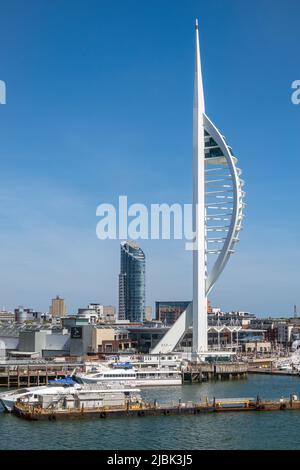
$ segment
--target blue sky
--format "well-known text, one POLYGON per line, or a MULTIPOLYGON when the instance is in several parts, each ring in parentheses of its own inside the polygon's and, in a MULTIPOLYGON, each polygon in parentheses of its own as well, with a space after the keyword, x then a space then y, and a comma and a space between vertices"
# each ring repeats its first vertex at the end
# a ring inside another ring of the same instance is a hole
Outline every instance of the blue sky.
MULTIPOLYGON (((101 241, 96 238, 96 206, 103 202, 116 203, 119 194, 127 194, 130 203, 191 203, 192 185, 192 113, 194 58, 194 20, 199 16, 202 57, 207 114, 223 132, 238 157, 246 183, 247 199, 246 217, 240 243, 211 295, 212 304, 227 309, 249 310, 261 315, 287 315, 292 312, 294 302, 300 306, 299 185, 299 143, 300 107, 291 103, 291 82, 300 78, 299 31, 300 4, 298 0, 212 0, 208 1, 62 0, 1 1, 0 60, 0 77, 7 85, 7 105, 0 105, 0 260, 0 305, 11 309, 20 304, 45 310, 56 293, 64 296, 71 312, 91 301, 118 304, 119 241, 101 241)), ((147 304, 153 305, 155 300, 189 300, 192 295, 192 258, 181 241, 141 241, 147 259, 147 304)))

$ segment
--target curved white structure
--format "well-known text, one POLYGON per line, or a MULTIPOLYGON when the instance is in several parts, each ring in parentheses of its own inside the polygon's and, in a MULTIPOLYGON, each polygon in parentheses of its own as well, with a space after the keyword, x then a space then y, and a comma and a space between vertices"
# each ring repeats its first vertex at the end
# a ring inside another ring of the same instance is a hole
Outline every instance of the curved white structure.
POLYGON ((196 46, 193 124, 193 213, 194 227, 196 235, 193 247, 193 302, 181 316, 152 351, 152 353, 166 353, 173 350, 189 326, 193 325, 193 352, 197 355, 208 351, 207 338, 207 297, 234 250, 235 245, 238 241, 243 219, 244 195, 243 187, 244 183, 240 178, 241 172, 236 166, 237 160, 232 151, 231 147, 227 145, 224 137, 205 113, 205 109, 200 56, 198 24, 196 20, 196 46))
POLYGON ((206 212, 205 216, 206 236, 206 255, 218 255, 217 259, 208 272, 206 283, 206 295, 208 295, 220 274, 224 268, 231 254, 234 253, 234 248, 239 239, 239 233, 242 227, 243 213, 244 204, 243 199, 245 194, 243 190, 244 182, 240 177, 242 172, 236 165, 237 159, 233 154, 232 148, 227 145, 224 137, 206 115, 204 115, 205 143, 205 202, 206 212))

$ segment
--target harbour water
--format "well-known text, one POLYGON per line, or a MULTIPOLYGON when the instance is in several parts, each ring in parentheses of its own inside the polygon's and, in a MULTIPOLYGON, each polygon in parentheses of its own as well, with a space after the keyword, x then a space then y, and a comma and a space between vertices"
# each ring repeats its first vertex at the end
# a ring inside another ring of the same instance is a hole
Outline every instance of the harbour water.
MULTIPOLYGON (((186 450, 199 449, 300 449, 300 411, 278 411, 276 412, 259 412, 217 413, 188 416, 122 418, 102 420, 90 420, 50 422, 26 422, 10 414, 0 413, 0 449, 111 449, 115 450, 130 449, 178 449, 186 450)), ((145 389, 141 392, 145 399, 165 403, 181 399, 183 402, 205 400, 206 396, 219 398, 256 397, 258 393, 261 398, 278 398, 292 394, 300 395, 300 377, 257 375, 249 375, 248 380, 208 382, 201 384, 145 389)))

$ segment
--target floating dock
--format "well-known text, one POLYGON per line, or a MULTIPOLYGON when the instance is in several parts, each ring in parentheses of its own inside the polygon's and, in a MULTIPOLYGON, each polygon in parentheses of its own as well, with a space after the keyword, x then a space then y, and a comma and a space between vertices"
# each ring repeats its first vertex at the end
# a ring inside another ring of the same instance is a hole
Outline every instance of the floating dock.
POLYGON ((268 400, 264 400, 249 398, 230 398, 207 400, 204 402, 195 403, 189 402, 186 403, 168 404, 149 403, 143 402, 138 405, 129 405, 125 407, 78 408, 64 409, 44 409, 34 405, 29 405, 21 403, 17 403, 14 408, 13 413, 17 416, 24 419, 33 421, 42 420, 56 421, 62 419, 73 419, 92 418, 105 419, 109 418, 132 417, 162 416, 179 415, 197 415, 202 413, 229 412, 273 411, 294 410, 300 410, 300 400, 292 395, 289 399, 268 400))

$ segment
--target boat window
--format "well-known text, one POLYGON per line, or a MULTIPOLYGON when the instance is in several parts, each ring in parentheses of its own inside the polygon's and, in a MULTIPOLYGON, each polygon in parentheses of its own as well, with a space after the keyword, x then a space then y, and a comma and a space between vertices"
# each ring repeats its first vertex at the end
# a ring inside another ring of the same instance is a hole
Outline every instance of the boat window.
POLYGON ((28 392, 28 390, 23 388, 24 389, 20 389, 14 392, 14 395, 17 395, 28 392))

